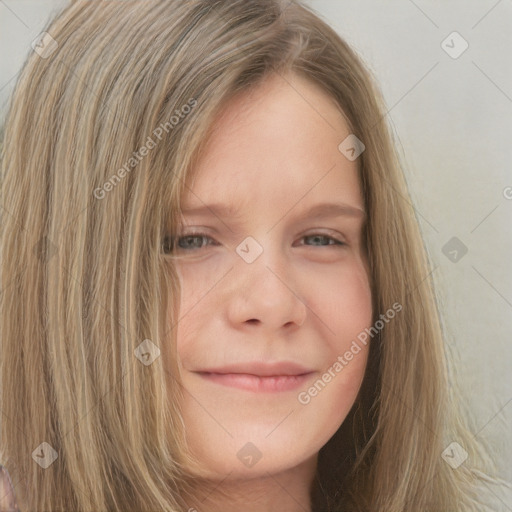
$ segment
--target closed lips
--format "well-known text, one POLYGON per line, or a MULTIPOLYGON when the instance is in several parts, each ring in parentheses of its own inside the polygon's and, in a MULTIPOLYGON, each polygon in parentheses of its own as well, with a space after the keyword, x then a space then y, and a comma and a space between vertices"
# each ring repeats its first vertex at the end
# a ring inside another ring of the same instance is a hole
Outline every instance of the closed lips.
POLYGON ((311 373, 313 370, 299 364, 292 362, 284 362, 264 363, 257 361, 255 362, 250 362, 234 364, 221 367, 196 370, 196 373, 213 374, 243 374, 261 377, 290 376, 297 376, 311 373))
POLYGON ((264 364, 257 362, 227 367, 200 370, 196 372, 204 379, 216 385, 220 385, 252 392, 279 392, 290 391, 302 385, 309 376, 314 372, 300 365, 293 363, 285 362, 270 364, 264 364))

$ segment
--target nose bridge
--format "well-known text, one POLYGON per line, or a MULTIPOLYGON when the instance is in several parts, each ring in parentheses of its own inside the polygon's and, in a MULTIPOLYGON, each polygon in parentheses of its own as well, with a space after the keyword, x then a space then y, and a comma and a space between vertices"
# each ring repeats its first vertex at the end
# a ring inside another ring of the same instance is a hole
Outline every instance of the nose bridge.
POLYGON ((238 262, 244 270, 251 287, 257 285, 261 288, 265 287, 271 290, 277 289, 278 293, 282 293, 282 288, 287 288, 275 275, 281 275, 283 280, 286 274, 291 274, 291 270, 289 264, 286 260, 286 255, 280 246, 278 240, 270 234, 264 235, 260 234, 257 239, 252 236, 248 236, 237 246, 236 251, 242 261, 238 262))
POLYGON ((237 246, 236 251, 239 257, 237 264, 237 283, 232 297, 234 317, 236 321, 258 320, 262 323, 276 327, 292 322, 302 325, 305 315, 305 306, 300 298, 297 284, 293 276, 293 269, 276 237, 260 235, 259 240, 251 236, 246 238, 237 246))

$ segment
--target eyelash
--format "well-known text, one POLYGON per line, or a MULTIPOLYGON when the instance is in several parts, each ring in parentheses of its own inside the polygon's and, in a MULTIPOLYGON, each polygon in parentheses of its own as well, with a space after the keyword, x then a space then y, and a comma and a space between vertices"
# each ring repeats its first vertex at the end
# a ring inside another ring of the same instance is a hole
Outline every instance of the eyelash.
MULTIPOLYGON (((336 247, 340 248, 347 245, 346 243, 336 238, 326 234, 322 233, 311 233, 301 237, 301 240, 307 238, 318 236, 335 242, 332 244, 314 246, 311 247, 336 247)), ((204 233, 199 232, 197 233, 191 233, 185 234, 176 238, 177 243, 184 239, 191 238, 198 238, 207 239, 211 241, 214 239, 204 233)), ((188 249, 181 247, 178 248, 179 250, 187 252, 196 252, 204 248, 209 245, 216 245, 214 244, 207 244, 206 246, 202 245, 198 247, 192 249, 188 249)), ((167 247, 167 252, 171 252, 171 248, 169 248, 169 236, 166 239, 167 247)))

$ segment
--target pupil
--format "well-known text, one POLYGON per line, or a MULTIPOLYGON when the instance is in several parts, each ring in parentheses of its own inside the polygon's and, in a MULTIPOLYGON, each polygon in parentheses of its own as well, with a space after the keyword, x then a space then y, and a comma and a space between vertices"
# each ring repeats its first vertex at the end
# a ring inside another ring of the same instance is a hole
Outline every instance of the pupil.
POLYGON ((181 238, 179 241, 179 246, 182 248, 198 247, 198 245, 193 242, 198 241, 199 241, 199 247, 202 245, 202 240, 200 236, 191 235, 181 238))

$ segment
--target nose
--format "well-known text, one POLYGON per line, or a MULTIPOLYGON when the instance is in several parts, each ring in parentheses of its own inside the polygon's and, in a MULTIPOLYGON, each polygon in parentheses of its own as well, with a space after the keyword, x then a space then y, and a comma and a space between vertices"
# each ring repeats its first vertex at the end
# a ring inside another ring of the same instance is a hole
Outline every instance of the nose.
POLYGON ((270 333, 283 328, 290 329, 294 326, 299 327, 305 322, 307 308, 300 294, 297 280, 292 269, 286 263, 284 256, 267 248, 256 260, 249 264, 242 260, 237 262, 235 271, 232 276, 228 299, 228 314, 230 322, 237 328, 244 327, 251 325, 255 328, 264 329, 270 333))

